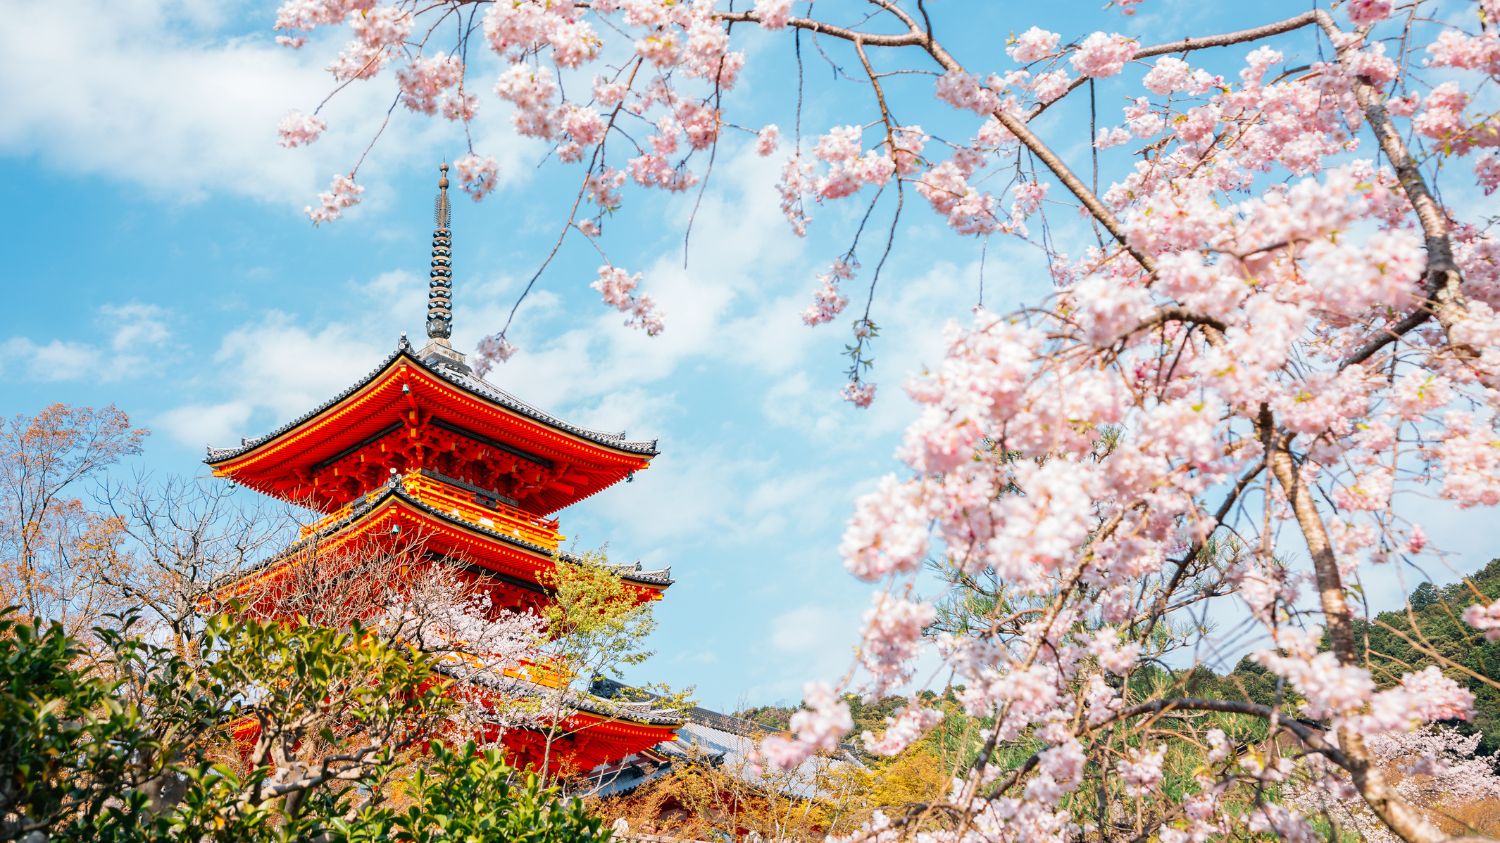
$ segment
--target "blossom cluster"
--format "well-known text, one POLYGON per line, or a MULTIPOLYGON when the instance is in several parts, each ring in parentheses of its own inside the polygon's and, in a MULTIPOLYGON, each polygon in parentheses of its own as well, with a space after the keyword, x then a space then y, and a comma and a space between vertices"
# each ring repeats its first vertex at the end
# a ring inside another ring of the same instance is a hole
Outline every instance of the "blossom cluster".
POLYGON ((632 275, 618 267, 605 265, 598 268, 598 279, 590 285, 600 293, 605 303, 627 314, 626 325, 644 330, 648 336, 656 336, 665 327, 650 295, 634 293, 641 277, 639 273, 632 275))
POLYGON ((795 768, 816 752, 836 750, 840 739, 854 727, 848 704, 827 684, 815 682, 805 685, 803 696, 806 707, 792 715, 790 723, 792 735, 788 737, 770 736, 760 744, 760 752, 765 762, 775 769, 784 770, 795 768))
POLYGON ((360 195, 364 192, 363 186, 356 184, 352 176, 336 174, 333 178, 329 190, 319 194, 320 207, 307 206, 304 211, 315 224, 332 221, 340 218, 344 210, 358 203, 360 195))

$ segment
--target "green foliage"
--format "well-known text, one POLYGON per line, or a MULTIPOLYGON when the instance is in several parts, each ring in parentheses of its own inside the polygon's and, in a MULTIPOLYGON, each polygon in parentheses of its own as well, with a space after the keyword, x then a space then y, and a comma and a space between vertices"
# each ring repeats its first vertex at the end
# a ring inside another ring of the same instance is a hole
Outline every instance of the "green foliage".
POLYGON ((92 791, 90 782, 118 782, 132 764, 129 739, 143 735, 137 711, 113 697, 111 684, 75 672, 71 666, 83 656, 82 648, 57 625, 45 625, 40 621, 23 622, 8 608, 0 618, 0 747, 0 839, 15 839, 72 815, 96 813, 103 809, 101 795, 92 791))
POLYGON ((642 663, 653 654, 642 645, 656 627, 650 599, 642 603, 639 591, 609 567, 604 551, 591 551, 582 555, 575 564, 560 564, 542 580, 551 598, 542 612, 552 638, 543 646, 554 664, 565 672, 583 691, 595 676, 620 676, 622 668, 642 663))
MULTIPOLYGON (((1478 750, 1482 755, 1500 753, 1500 689, 1453 667, 1458 665, 1484 677, 1500 677, 1500 641, 1488 641, 1461 621, 1462 610, 1473 604, 1500 598, 1500 559, 1494 560, 1466 581, 1442 586, 1424 582, 1411 591, 1409 615, 1406 609, 1381 612, 1371 621, 1355 620, 1356 640, 1380 688, 1395 685, 1403 674, 1435 664, 1476 695, 1474 721, 1452 724, 1466 734, 1484 733, 1478 750)), ((1269 705, 1276 701, 1276 677, 1247 658, 1242 660, 1228 676, 1218 677, 1213 695, 1228 699, 1244 699, 1269 705)), ((1283 688, 1284 703, 1291 690, 1283 688)))
POLYGON ((424 655, 355 626, 348 631, 221 617, 210 619, 195 650, 177 653, 132 636, 129 618, 115 630, 97 630, 101 648, 92 654, 60 627, 0 610, 0 840, 103 841, 367 841, 484 840, 563 841, 608 839, 596 818, 510 768, 496 754, 452 749, 429 739, 444 725, 453 705, 424 655))
POLYGON ((362 812, 356 822, 339 824, 336 839, 350 843, 384 843, 398 841, 414 843, 508 841, 512 843, 567 843, 571 841, 606 841, 610 838, 600 818, 589 814, 580 800, 562 800, 556 788, 540 788, 536 776, 528 774, 517 781, 517 775, 493 749, 480 754, 472 743, 456 750, 434 743, 430 763, 412 776, 407 789, 413 803, 400 810, 384 806, 362 812))
POLYGON ((1475 694, 1475 717, 1470 724, 1453 724, 1468 735, 1475 731, 1483 732, 1479 751, 1484 754, 1500 753, 1500 689, 1451 667, 1453 663, 1485 677, 1500 677, 1500 641, 1485 641, 1481 635, 1460 620, 1464 608, 1482 601, 1469 585, 1484 595, 1484 603, 1500 597, 1500 559, 1495 559, 1466 581, 1439 587, 1425 582, 1412 592, 1410 616, 1405 610, 1382 612, 1372 622, 1356 621, 1356 638, 1365 651, 1377 682, 1384 686, 1395 684, 1403 673, 1435 664, 1475 694))

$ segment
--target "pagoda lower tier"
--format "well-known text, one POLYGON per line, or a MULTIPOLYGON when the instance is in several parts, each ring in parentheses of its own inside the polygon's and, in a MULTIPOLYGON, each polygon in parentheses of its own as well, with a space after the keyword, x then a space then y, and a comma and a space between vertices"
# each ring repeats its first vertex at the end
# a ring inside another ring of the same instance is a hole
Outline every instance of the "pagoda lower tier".
MULTIPOLYGON (((491 501, 477 503, 466 489, 428 474, 392 475, 387 483, 302 529, 299 541, 255 569, 219 586, 211 602, 264 617, 290 617, 309 591, 334 595, 360 621, 380 614, 399 584, 388 581, 394 576, 410 576, 426 565, 449 565, 472 590, 488 594, 490 609, 542 613, 550 600, 549 575, 559 565, 582 564, 581 560, 560 551, 555 521, 533 517, 515 507, 491 501), (374 572, 367 564, 372 558, 385 560, 374 572)), ((673 739, 681 720, 646 708, 566 691, 568 679, 549 664, 522 662, 492 679, 469 684, 481 687, 489 680, 496 707, 519 698, 561 699, 564 704, 551 729, 517 727, 476 736, 485 740, 500 738, 513 765, 575 775, 673 739)), ((612 567, 642 602, 659 599, 672 583, 669 570, 643 570, 637 565, 612 567)))
POLYGON ((504 728, 497 724, 486 728, 477 738, 490 742, 497 740, 505 747, 508 762, 519 768, 541 770, 544 766, 550 775, 581 776, 623 758, 651 750, 655 747, 676 740, 676 732, 685 722, 678 713, 655 709, 648 703, 627 703, 540 685, 507 672, 506 676, 475 682, 482 687, 487 683, 494 693, 494 705, 501 709, 517 698, 562 704, 564 715, 551 719, 551 724, 504 728))
MULTIPOLYGON (((563 716, 552 720, 550 728, 541 725, 503 726, 499 724, 514 717, 504 710, 519 701, 550 702, 557 689, 508 673, 491 684, 489 695, 482 689, 476 702, 492 705, 500 713, 493 724, 479 726, 478 733, 448 735, 446 739, 462 742, 470 739, 503 746, 507 762, 520 769, 546 770, 549 776, 578 777, 594 772, 621 759, 650 752, 677 739, 677 732, 685 723, 681 716, 642 705, 621 705, 617 701, 565 692, 563 716)), ((258 736, 258 722, 250 716, 231 723, 229 730, 235 744, 247 755, 258 736)))

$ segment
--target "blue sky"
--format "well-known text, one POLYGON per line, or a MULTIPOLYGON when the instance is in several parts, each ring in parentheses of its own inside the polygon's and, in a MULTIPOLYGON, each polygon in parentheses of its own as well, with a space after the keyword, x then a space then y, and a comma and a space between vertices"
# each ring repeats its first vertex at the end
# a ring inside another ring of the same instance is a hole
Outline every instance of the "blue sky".
MULTIPOLYGON (((389 101, 390 77, 346 91, 327 111, 330 132, 310 149, 287 151, 275 145, 275 124, 288 108, 311 109, 328 89, 329 42, 316 40, 300 54, 275 47, 270 29, 275 4, 153 0, 15 5, 0 43, 6 114, 0 121, 0 284, 0 413, 32 413, 51 401, 120 406, 154 432, 137 466, 162 474, 203 474, 203 449, 263 433, 348 385, 376 364, 404 332, 421 333, 437 162, 464 152, 454 127, 400 111, 361 174, 366 201, 336 224, 313 228, 300 209, 359 153, 389 101)), ((604 243, 615 263, 637 272, 667 317, 667 332, 654 340, 628 328, 587 288, 599 259, 582 241, 571 241, 521 310, 512 336, 523 351, 490 378, 523 398, 578 423, 660 440, 662 455, 648 473, 561 514, 564 531, 586 548, 608 543, 613 560, 671 566, 678 581, 658 611, 657 657, 628 678, 697 686, 702 703, 717 708, 795 699, 803 681, 844 673, 869 591, 843 573, 835 550, 853 499, 896 463, 889 457, 912 410, 898 385, 940 354, 941 324, 965 316, 978 295, 980 243, 950 235, 914 198, 871 315, 885 329, 874 350, 883 399, 864 413, 838 400, 847 322, 809 329, 799 323, 819 271, 844 250, 862 205, 819 206, 807 240, 790 234, 775 203, 776 163, 755 158, 736 137, 724 146, 696 222, 686 270, 680 241, 693 198, 627 192, 625 215, 606 221, 604 243)), ((502 187, 483 203, 454 203, 455 343, 465 350, 498 325, 560 226, 577 169, 543 161, 543 148, 511 137, 497 100, 485 93, 475 146, 502 159, 502 187)), ((1002 39, 1035 23, 1074 39, 1098 28, 1140 34, 1149 42, 1269 21, 1304 5, 1152 3, 1135 19, 1099 10, 1099 1, 1032 4, 936 2, 938 33, 979 71, 1007 68, 1002 39)), ((791 124, 791 56, 782 40, 755 33, 746 40, 752 66, 727 105, 742 125, 791 124)), ((1036 247, 996 240, 986 259, 986 304, 1000 310, 1048 289, 1036 247)), ((829 67, 810 55, 806 132, 873 117, 860 87, 829 84, 829 67)), ((966 119, 931 104, 929 77, 902 77, 900 119, 940 134, 970 132, 966 119)), ((1087 133, 1064 128, 1086 118, 1086 99, 1051 112, 1039 126, 1080 169, 1087 169, 1087 133)), ((1450 518, 1461 570, 1484 563, 1479 540, 1450 518)), ((1085 234, 1067 211, 1052 222, 1059 240, 1085 234)), ((1118 121, 1119 93, 1102 92, 1101 119, 1118 121)), ((874 239, 862 248, 861 290, 879 253, 874 239)), ((1217 53, 1208 65, 1237 61, 1248 49, 1217 53)), ((1307 38, 1279 44, 1291 55, 1307 38)))

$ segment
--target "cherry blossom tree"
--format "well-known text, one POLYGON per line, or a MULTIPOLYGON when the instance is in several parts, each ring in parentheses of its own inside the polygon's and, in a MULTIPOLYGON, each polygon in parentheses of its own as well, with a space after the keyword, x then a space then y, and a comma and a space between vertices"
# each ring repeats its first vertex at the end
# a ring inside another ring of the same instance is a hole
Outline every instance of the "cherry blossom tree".
MULTIPOLYGON (((1500 242, 1473 206, 1500 186, 1500 135, 1493 110, 1500 65, 1500 1, 1352 0, 1232 33, 1172 32, 1154 44, 1106 31, 1049 32, 1024 22, 985 67, 962 63, 935 33, 943 20, 921 0, 834 4, 644 0, 464 1, 288 0, 275 23, 285 44, 299 48, 314 28, 346 25, 354 38, 329 66, 339 88, 396 67, 392 105, 469 124, 481 108, 480 61, 500 64, 494 87, 520 135, 540 139, 577 175, 577 191, 558 200, 559 230, 532 283, 573 236, 606 254, 593 288, 649 335, 670 325, 648 296, 650 282, 608 261, 605 216, 627 210, 628 190, 704 191, 719 147, 731 132, 782 163, 777 190, 793 236, 804 235, 820 204, 865 203, 854 241, 818 278, 804 321, 813 326, 845 318, 860 245, 878 208, 891 219, 849 344, 848 400, 870 404, 871 301, 903 213, 924 204, 961 238, 1016 238, 1043 251, 1056 290, 1010 313, 977 312, 948 331, 945 358, 906 388, 921 408, 897 456, 906 465, 859 502, 841 546, 846 569, 877 586, 852 682, 872 697, 923 682, 935 662, 962 691, 966 712, 992 725, 976 758, 945 800, 874 820, 861 837, 894 840, 917 828, 943 839, 1105 839, 1124 832, 1175 841, 1249 832, 1312 840, 1317 814, 1275 794, 1291 780, 1364 802, 1377 825, 1408 841, 1450 839, 1391 779, 1377 749, 1434 721, 1468 718, 1474 697, 1438 667, 1406 672, 1382 690, 1354 640, 1360 582, 1374 567, 1434 552, 1409 503, 1422 495, 1467 508, 1500 504, 1500 242), (845 124, 802 138, 802 73, 785 109, 794 130, 737 124, 720 107, 748 64, 735 38, 751 26, 792 39, 799 62, 826 60, 864 96, 844 98, 845 124), (1235 605, 1267 644, 1254 658, 1277 679, 1277 705, 1139 689, 1139 671, 1213 646, 1205 611, 1235 605), (1070 96, 1090 96, 1105 84, 1130 92, 1122 113, 1099 109, 1085 135, 1042 138, 1035 119, 1070 96), (1207 758, 1178 809, 1157 812, 1171 746, 1196 745, 1207 758), (898 118, 934 99, 968 121, 966 133, 940 137, 898 118), (1260 721, 1261 737, 1246 742, 1179 718, 1204 711, 1260 721), (1096 235, 1059 243, 1048 222, 1076 209, 1096 235), (934 621, 957 597, 974 609, 961 626, 935 633, 934 621), (1088 143, 1094 179, 1058 150, 1088 143), (1203 67, 1208 50, 1237 68, 1229 77, 1203 67), (1040 747, 1017 766, 1000 750, 1028 743, 1040 747), (1295 47, 1319 58, 1293 67, 1283 52, 1295 47), (1099 190, 1099 167, 1123 175, 1099 190)), ((788 736, 766 743, 765 762, 785 767, 840 742, 853 724, 838 693, 818 684, 788 736)), ((937 718, 914 698, 868 749, 896 753, 937 718)), ((495 188, 497 162, 474 149, 456 163, 462 186, 477 199, 495 188)), ((359 200, 358 162, 308 212, 326 222, 359 200)), ((318 113, 289 115, 280 135, 288 147, 310 142, 326 129, 318 113)), ((1478 634, 1500 635, 1500 606, 1477 602, 1464 616, 1478 634)), ((479 349, 486 366, 514 352, 504 324, 479 349)))

